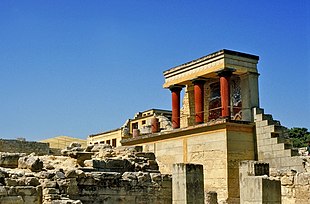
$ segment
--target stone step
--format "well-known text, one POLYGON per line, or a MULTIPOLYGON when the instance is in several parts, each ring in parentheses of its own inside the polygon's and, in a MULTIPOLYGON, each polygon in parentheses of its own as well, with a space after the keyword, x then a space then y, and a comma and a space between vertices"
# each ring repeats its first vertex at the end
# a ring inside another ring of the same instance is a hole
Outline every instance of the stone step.
POLYGON ((273 120, 273 116, 270 114, 263 114, 263 119, 265 120, 272 121, 273 120))
POLYGON ((271 125, 276 125, 281 126, 281 125, 280 121, 276 120, 268 120, 268 124, 271 125))
POLYGON ((253 111, 253 115, 262 114, 264 114, 264 109, 256 107, 252 109, 253 111))

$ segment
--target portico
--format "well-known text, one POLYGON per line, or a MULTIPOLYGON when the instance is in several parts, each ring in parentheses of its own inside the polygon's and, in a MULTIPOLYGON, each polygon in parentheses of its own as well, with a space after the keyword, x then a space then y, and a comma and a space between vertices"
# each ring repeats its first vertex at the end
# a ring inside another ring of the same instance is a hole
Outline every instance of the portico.
POLYGON ((248 54, 224 49, 206 56, 172 68, 164 72, 165 82, 163 87, 170 89, 172 96, 172 118, 173 128, 179 128, 203 123, 220 118, 225 118, 234 120, 253 121, 253 117, 250 109, 254 107, 259 107, 258 92, 258 79, 257 64, 260 57, 248 54), (185 97, 189 100, 185 107, 180 111, 180 93, 185 87, 185 97))

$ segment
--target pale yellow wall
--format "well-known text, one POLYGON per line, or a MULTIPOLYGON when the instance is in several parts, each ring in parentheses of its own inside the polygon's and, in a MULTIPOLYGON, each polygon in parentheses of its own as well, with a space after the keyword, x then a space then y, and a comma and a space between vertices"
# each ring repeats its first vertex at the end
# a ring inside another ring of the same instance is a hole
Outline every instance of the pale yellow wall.
POLYGON ((172 165, 175 163, 191 163, 202 164, 204 167, 204 183, 206 192, 212 190, 217 192, 219 198, 227 198, 228 194, 227 189, 227 174, 226 133, 225 129, 219 129, 221 130, 204 132, 199 134, 195 134, 154 142, 142 144, 144 151, 154 152, 162 173, 172 173, 172 165))
POLYGON ((239 194, 239 174, 238 172, 239 162, 243 160, 254 160, 254 144, 252 128, 248 127, 244 128, 239 126, 233 127, 203 132, 195 134, 189 134, 186 136, 178 137, 152 142, 138 144, 143 146, 144 151, 154 152, 162 173, 172 173, 172 165, 175 163, 191 163, 202 164, 204 167, 204 181, 205 191, 216 191, 218 195, 219 200, 224 200, 228 199, 234 202, 238 202, 239 194))
MULTIPOLYGON (((252 131, 243 131, 241 132, 236 130, 234 131, 228 131, 227 144, 227 148, 228 154, 227 152, 228 166, 228 188, 229 196, 230 198, 234 198, 239 197, 239 162, 243 160, 254 160, 255 158, 254 139, 254 132, 252 131)), ((234 202, 233 200, 230 202, 234 202)))
POLYGON ((121 141, 122 134, 121 129, 119 129, 114 131, 113 131, 96 135, 97 136, 89 136, 87 139, 87 144, 92 144, 104 142, 106 145, 108 139, 109 141, 110 139, 110 143, 112 146, 112 139, 116 139, 116 146, 121 146, 120 139, 121 141))

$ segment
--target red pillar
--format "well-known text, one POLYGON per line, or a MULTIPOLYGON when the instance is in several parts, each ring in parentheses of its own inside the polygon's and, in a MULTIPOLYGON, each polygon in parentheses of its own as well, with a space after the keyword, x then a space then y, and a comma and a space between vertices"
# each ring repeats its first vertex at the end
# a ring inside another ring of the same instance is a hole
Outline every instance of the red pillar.
POLYGON ((169 88, 172 94, 172 125, 173 129, 179 128, 180 126, 180 92, 182 89, 182 87, 180 86, 173 86, 169 88))
POLYGON ((193 81, 194 87, 194 91, 195 109, 195 122, 198 123, 203 123, 204 121, 204 88, 205 80, 198 79, 193 81))
POLYGON ((230 101, 230 78, 232 74, 232 71, 226 71, 226 70, 219 73, 220 81, 220 88, 221 100, 222 112, 221 116, 224 117, 230 117, 230 107, 229 109, 230 101))

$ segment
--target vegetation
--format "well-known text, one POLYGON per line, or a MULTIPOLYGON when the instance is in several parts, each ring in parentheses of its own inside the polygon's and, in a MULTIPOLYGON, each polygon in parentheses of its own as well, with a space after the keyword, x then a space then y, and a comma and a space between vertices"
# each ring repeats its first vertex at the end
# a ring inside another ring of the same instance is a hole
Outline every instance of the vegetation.
POLYGON ((307 128, 304 128, 294 127, 290 129, 289 130, 289 137, 292 141, 293 145, 293 147, 299 148, 302 147, 306 147, 307 145, 310 140, 310 133, 307 128))

